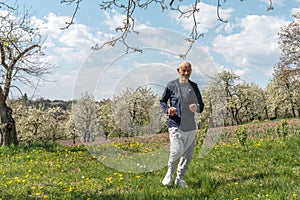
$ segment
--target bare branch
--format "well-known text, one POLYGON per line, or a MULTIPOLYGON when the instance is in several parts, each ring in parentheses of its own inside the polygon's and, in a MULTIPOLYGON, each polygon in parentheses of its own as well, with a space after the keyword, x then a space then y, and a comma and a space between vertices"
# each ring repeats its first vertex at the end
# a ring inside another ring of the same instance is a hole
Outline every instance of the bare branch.
POLYGON ((116 38, 112 38, 112 40, 106 42, 100 46, 97 44, 93 47, 91 48, 94 50, 98 50, 102 48, 107 45, 112 46, 114 46, 117 42, 121 42, 126 48, 126 53, 128 53, 131 49, 135 52, 142 52, 141 48, 135 47, 131 47, 131 46, 127 44, 126 39, 128 34, 132 32, 139 33, 134 30, 135 24, 135 20, 132 16, 137 6, 136 2, 133 0, 128 0, 128 4, 127 5, 121 4, 117 4, 117 2, 113 1, 103 2, 100 5, 101 9, 105 10, 107 9, 111 9, 112 6, 116 7, 126 12, 126 17, 123 22, 123 26, 120 26, 116 28, 116 32, 120 31, 123 33, 116 38))
MULTIPOLYGON (((217 16, 219 20, 220 21, 226 23, 229 21, 223 20, 220 16, 220 11, 221 5, 220 0, 218 0, 217 11, 217 16)), ((227 0, 223 1, 226 2, 226 1, 227 0)))
POLYGON ((40 56, 43 55, 41 51, 42 45, 41 36, 37 30, 39 29, 31 22, 31 17, 27 11, 20 12, 17 8, 13 10, 7 10, 0 15, 1 26, 0 33, 0 44, 1 68, 0 84, 3 85, 3 89, 1 86, 5 100, 7 99, 11 86, 13 81, 17 80, 23 82, 24 79, 28 83, 32 82, 32 77, 40 77, 49 72, 48 65, 47 63, 42 63, 39 59, 40 56))
POLYGON ((274 9, 273 5, 272 0, 269 0, 269 5, 267 9, 267 11, 274 10, 274 9))
MULTIPOLYGON (((65 22, 67 25, 66 26, 61 28, 61 30, 67 29, 73 24, 74 24, 75 17, 79 9, 80 2, 83 0, 76 0, 76 2, 75 2, 76 6, 74 10, 73 14, 70 21, 69 22, 65 22)), ((74 1, 75 0, 61 0, 61 3, 64 3, 68 4, 68 5, 73 3, 74 1)))
MULTIPOLYGON (((124 19, 123 26, 117 27, 115 28, 116 32, 121 31, 121 35, 111 39, 110 41, 105 42, 101 45, 97 44, 91 48, 94 50, 98 50, 102 48, 107 45, 114 46, 118 42, 122 43, 126 48, 126 53, 130 50, 141 52, 143 51, 140 48, 136 47, 131 47, 126 41, 128 34, 132 32, 136 32, 134 28, 135 26, 135 21, 134 14, 137 8, 147 10, 148 6, 153 4, 157 4, 161 7, 162 11, 168 9, 168 6, 166 5, 164 0, 147 0, 143 3, 139 0, 128 0, 127 5, 120 2, 116 0, 103 0, 99 5, 101 10, 116 9, 120 10, 126 15, 124 19)), ((198 7, 199 2, 200 4, 200 0, 195 0, 190 9, 184 10, 178 5, 175 9, 172 7, 175 2, 174 0, 170 0, 169 5, 171 10, 176 11, 180 14, 179 18, 183 17, 187 18, 192 17, 193 19, 193 26, 191 32, 187 41, 191 43, 186 53, 179 55, 185 57, 192 47, 195 41, 204 36, 204 34, 198 32, 199 19, 196 18, 196 14, 201 11, 198 7)), ((79 3, 83 0, 61 0, 61 3, 71 4, 75 2, 76 6, 71 21, 67 23, 67 28, 73 24, 75 16, 79 8, 79 3)), ((221 0, 218 0, 217 3, 216 13, 218 20, 224 23, 228 22, 221 17, 221 0)), ((269 0, 269 6, 267 10, 273 10, 272 0, 269 0)), ((226 4, 226 0, 222 1, 226 4)), ((180 0, 178 4, 183 1, 180 0)))
POLYGON ((3 2, 0 2, 0 6, 1 10, 3 7, 11 10, 14 10, 14 8, 3 2))

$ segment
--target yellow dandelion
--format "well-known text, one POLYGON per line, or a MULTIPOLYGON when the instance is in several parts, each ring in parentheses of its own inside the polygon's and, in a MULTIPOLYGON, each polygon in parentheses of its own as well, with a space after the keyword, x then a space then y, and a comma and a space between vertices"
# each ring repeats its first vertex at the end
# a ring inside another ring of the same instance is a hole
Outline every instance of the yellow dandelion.
POLYGON ((134 147, 135 145, 136 144, 130 143, 130 148, 134 147))
POLYGON ((12 184, 13 181, 11 180, 7 182, 8 185, 12 184))
POLYGON ((44 199, 49 199, 49 196, 48 195, 44 195, 43 198, 44 199))
POLYGON ((137 175, 136 178, 139 179, 142 177, 137 175))
POLYGON ((112 181, 112 177, 109 177, 105 179, 105 181, 110 182, 112 181))

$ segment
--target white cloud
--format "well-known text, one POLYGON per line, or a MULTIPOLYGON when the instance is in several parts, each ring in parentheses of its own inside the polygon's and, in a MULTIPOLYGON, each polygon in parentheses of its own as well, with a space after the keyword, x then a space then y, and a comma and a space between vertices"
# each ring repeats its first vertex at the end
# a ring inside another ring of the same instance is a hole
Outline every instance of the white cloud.
POLYGON ((270 16, 262 16, 250 15, 238 21, 238 25, 242 30, 238 33, 225 36, 226 35, 218 35, 212 43, 213 45, 213 50, 217 52, 222 55, 228 62, 233 64, 239 67, 270 67, 274 64, 274 58, 278 57, 280 53, 277 43, 278 41, 278 36, 277 34, 280 30, 281 26, 288 23, 282 19, 270 16))
MULTIPOLYGON (((216 14, 216 10, 217 10, 216 6, 210 5, 201 2, 197 4, 200 9, 200 11, 196 14, 196 18, 198 22, 200 22, 198 25, 198 32, 206 33, 207 32, 211 29, 217 26, 220 22, 217 18, 216 14)), ((171 11, 171 17, 176 20, 178 24, 179 24, 186 30, 191 31, 194 25, 193 18, 191 17, 187 18, 185 17, 180 17, 179 13, 177 11, 173 11, 172 13, 171 11)), ((222 20, 227 20, 230 16, 233 11, 234 10, 230 8, 228 9, 220 9, 222 20)), ((187 10, 191 9, 190 7, 186 6, 182 6, 181 9, 183 10, 187 10)))
MULTIPOLYGON (((300 11, 300 7, 298 8, 293 8, 291 11, 292 16, 293 15, 299 13, 300 11)), ((300 0, 299 0, 299 2, 300 4, 300 0)))
MULTIPOLYGON (((106 35, 102 32, 98 32, 83 24, 74 23, 68 29, 62 30, 60 29, 65 26, 65 22, 70 20, 70 18, 65 16, 58 16, 53 13, 49 13, 45 18, 39 19, 35 17, 32 19, 35 24, 39 25, 41 34, 45 39, 44 43, 46 56, 45 60, 55 66, 50 75, 46 77, 47 82, 40 83, 37 96, 41 95, 47 98, 54 98, 71 99, 73 94, 72 93, 76 76, 81 66, 92 52, 91 47, 97 43, 100 43, 105 40, 106 35)), ((30 92, 27 93, 31 96, 30 92)))
MULTIPOLYGON (((283 5, 285 0, 272 0, 272 4, 274 5, 275 4, 279 5, 283 5)), ((270 4, 270 0, 261 0, 261 1, 266 3, 269 4, 270 4)))
POLYGON ((115 10, 113 10, 110 12, 105 11, 105 15, 106 19, 102 21, 104 22, 104 24, 108 25, 110 29, 114 31, 117 28, 115 27, 120 27, 124 26, 123 21, 124 23, 124 19, 126 19, 126 16, 119 13, 115 10))
POLYGON ((56 58, 62 62, 67 61, 69 64, 71 60, 75 64, 81 63, 83 58, 85 58, 91 51, 91 46, 102 40, 93 35, 92 30, 88 27, 82 24, 74 24, 67 29, 61 31, 61 28, 65 26, 65 22, 71 20, 67 17, 63 16, 57 16, 53 13, 49 13, 45 18, 45 22, 43 22, 41 30, 42 34, 47 37, 45 44, 48 47, 49 53, 53 54, 57 56, 56 58))
POLYGON ((243 69, 237 69, 235 70, 235 74, 236 74, 242 77, 243 76, 247 74, 250 70, 251 69, 245 68, 243 69))

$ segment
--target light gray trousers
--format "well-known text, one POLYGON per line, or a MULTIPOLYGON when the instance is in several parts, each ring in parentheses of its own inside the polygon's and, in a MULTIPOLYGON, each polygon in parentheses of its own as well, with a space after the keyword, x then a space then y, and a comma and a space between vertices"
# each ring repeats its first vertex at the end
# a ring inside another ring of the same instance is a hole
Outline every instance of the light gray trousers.
POLYGON ((196 134, 196 130, 184 132, 175 127, 173 127, 168 129, 169 133, 170 143, 170 154, 168 164, 168 169, 169 173, 174 174, 177 166, 177 178, 179 179, 183 179, 184 174, 185 175, 186 171, 194 153, 194 142, 196 134))

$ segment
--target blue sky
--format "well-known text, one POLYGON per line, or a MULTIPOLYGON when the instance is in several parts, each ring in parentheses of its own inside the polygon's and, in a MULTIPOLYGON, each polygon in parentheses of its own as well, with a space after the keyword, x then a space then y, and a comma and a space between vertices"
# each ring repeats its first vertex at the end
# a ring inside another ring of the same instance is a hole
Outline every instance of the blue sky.
MULTIPOLYGON (((45 39, 46 53, 47 60, 55 65, 50 76, 46 76, 47 82, 39 81, 37 90, 22 86, 23 90, 32 98, 62 99, 67 100, 79 97, 81 93, 87 90, 92 93, 97 99, 108 98, 118 94, 124 87, 151 86, 155 87, 158 93, 168 81, 176 77, 176 68, 181 60, 177 55, 187 46, 184 40, 190 32, 192 23, 190 18, 179 18, 177 14, 169 10, 162 12, 158 6, 153 5, 146 10, 138 10, 134 16, 136 20, 136 28, 142 32, 139 36, 133 35, 129 37, 130 44, 134 46, 140 46, 145 52, 124 54, 124 48, 121 44, 111 48, 107 47, 96 52, 91 51, 91 47, 97 43, 101 44, 115 35, 114 27, 121 23, 123 13, 119 13, 115 10, 103 11, 98 8, 99 0, 83 0, 76 16, 76 23, 66 30, 60 30, 70 18, 75 5, 62 5, 59 0, 35 0, 26 0, 26 6, 33 14, 33 21, 41 26, 41 33, 45 39)), ((194 45, 192 50, 186 59, 191 61, 195 69, 192 77, 203 89, 209 77, 223 70, 229 70, 241 76, 244 81, 258 83, 263 89, 272 78, 273 66, 279 61, 280 51, 277 45, 278 38, 277 34, 282 26, 293 21, 292 14, 300 11, 300 0, 273 0, 274 10, 266 11, 270 0, 247 0, 242 2, 235 0, 228 0, 221 7, 221 17, 228 21, 228 23, 219 22, 216 15, 216 1, 204 0, 199 5, 200 11, 197 17, 200 21, 199 32, 204 32, 204 37, 199 39, 194 45)))

